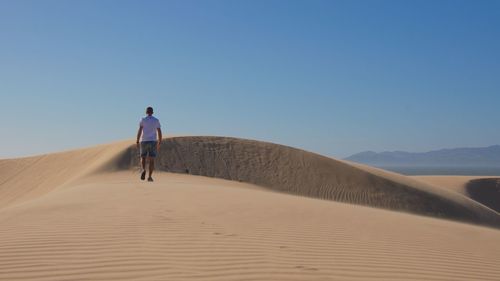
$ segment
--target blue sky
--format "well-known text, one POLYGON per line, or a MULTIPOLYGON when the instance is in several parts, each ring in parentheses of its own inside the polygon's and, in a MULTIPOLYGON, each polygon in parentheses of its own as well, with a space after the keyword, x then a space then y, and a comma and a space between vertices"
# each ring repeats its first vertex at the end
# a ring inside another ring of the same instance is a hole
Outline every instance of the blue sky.
POLYGON ((135 137, 138 122, 146 106, 153 105, 166 134, 219 135, 265 140, 297 147, 331 156, 342 157, 365 150, 383 151, 388 150, 424 151, 448 147, 483 146, 500 143, 500 1, 164 1, 0 1, 0 118, 2 126, 0 158, 23 156, 94 145, 135 137))

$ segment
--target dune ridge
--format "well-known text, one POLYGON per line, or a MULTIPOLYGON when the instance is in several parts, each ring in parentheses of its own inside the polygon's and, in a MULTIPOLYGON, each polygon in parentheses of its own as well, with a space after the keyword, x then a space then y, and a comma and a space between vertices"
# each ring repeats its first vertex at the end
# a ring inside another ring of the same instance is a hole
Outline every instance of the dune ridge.
POLYGON ((425 182, 438 188, 445 188, 463 195, 490 208, 495 211, 500 215, 500 177, 496 176, 448 176, 442 175, 440 176, 412 176, 412 178, 425 182))
POLYGON ((472 180, 468 183, 466 187, 467 193, 471 198, 483 204, 496 211, 496 212, 500 212, 500 178, 484 178, 482 179, 478 179, 472 180))
POLYGON ((455 212, 481 212, 468 205, 470 198, 462 201, 447 197, 447 192, 426 193, 427 186, 403 176, 364 166, 359 166, 295 149, 268 143, 230 138, 208 137, 165 138, 158 164, 163 172, 155 173, 155 183, 139 181, 137 170, 137 150, 128 141, 54 154, 18 159, 0 160, 0 280, 122 280, 218 280, 455 280, 497 280, 500 275, 500 230, 488 227, 421 215, 417 211, 397 212, 374 207, 368 203, 381 198, 371 194, 379 190, 401 196, 409 194, 418 200, 436 200, 433 204, 444 209, 450 200, 458 206, 455 212), (301 185, 307 180, 330 181, 332 177, 337 179, 330 185, 310 185, 320 191, 365 183, 346 196, 346 202, 364 192, 367 206, 337 202, 335 197, 307 198, 323 194, 339 194, 335 192, 306 193, 301 185), (393 181, 391 189, 385 190, 386 183, 393 181))
MULTIPOLYGON (((431 186, 404 176, 371 167, 334 159, 291 147, 266 142, 225 137, 190 136, 165 138, 162 142, 162 149, 157 161, 157 168, 163 171, 213 177, 254 184, 276 191, 311 197, 419 214, 499 227, 500 219, 496 212, 475 201, 456 193, 431 186)), ((77 150, 34 157, 0 161, 0 191, 4 194, 0 198, 0 208, 18 201, 25 201, 47 193, 56 188, 60 188, 87 175, 124 170, 137 170, 139 166, 138 152, 135 146, 126 141, 77 150), (30 173, 30 177, 22 176, 30 173)))
POLYGON ((495 211, 500 215, 500 177, 496 176, 449 176, 442 175, 440 176, 412 176, 412 178, 425 182, 438 188, 446 188, 463 195, 486 206, 495 211))
POLYGON ((17 203, 27 201, 41 196, 87 175, 95 173, 102 168, 103 165, 121 153, 130 146, 130 141, 121 141, 110 144, 62 152, 22 158, 12 159, 0 159, 0 208, 17 203))
MULTIPOLYGON (((495 226, 500 226, 500 218, 494 211, 466 197, 446 190, 442 190, 404 176, 374 168, 334 159, 298 149, 281 145, 258 141, 224 137, 199 137, 178 137, 164 139, 157 167, 164 171, 214 177, 251 183, 277 191, 324 199, 420 214, 495 226)), ((107 165, 109 169, 132 169, 139 166, 136 147, 131 146, 107 165)))

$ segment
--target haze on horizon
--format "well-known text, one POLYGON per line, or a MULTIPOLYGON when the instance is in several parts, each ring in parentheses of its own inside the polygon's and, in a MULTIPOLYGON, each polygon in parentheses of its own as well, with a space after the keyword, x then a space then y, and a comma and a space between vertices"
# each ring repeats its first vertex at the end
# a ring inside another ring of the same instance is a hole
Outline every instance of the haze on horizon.
POLYGON ((231 136, 269 141, 341 158, 362 151, 426 151, 444 148, 487 146, 500 143, 498 104, 500 99, 500 2, 494 1, 12 1, 0 0, 0 117, 3 132, 0 148, 0 158, 16 157, 50 152, 134 138, 139 119, 148 105, 153 106, 166 134, 213 135, 231 136))

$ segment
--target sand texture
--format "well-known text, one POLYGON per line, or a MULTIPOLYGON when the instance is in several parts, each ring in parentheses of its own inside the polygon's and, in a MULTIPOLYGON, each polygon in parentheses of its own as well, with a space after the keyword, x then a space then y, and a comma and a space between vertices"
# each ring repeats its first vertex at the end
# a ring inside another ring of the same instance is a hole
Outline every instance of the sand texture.
POLYGON ((129 141, 65 152, 26 158, 0 160, 0 280, 375 280, 500 280, 500 245, 499 214, 462 193, 416 179, 275 144, 224 137, 176 137, 165 139, 157 163, 162 172, 156 173, 154 183, 140 181, 137 169, 137 151, 129 141))
POLYGON ((446 188, 452 190, 470 198, 500 213, 500 177, 494 176, 419 176, 414 176, 412 177, 418 180, 437 187, 446 188))

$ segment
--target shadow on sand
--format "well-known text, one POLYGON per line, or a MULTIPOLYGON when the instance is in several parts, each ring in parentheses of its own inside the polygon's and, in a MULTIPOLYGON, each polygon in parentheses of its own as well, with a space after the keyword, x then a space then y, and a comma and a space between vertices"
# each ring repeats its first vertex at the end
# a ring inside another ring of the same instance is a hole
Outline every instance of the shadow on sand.
POLYGON ((496 178, 487 178, 481 179, 471 180, 466 186, 466 191, 471 198, 480 203, 496 211, 496 212, 500 212, 500 179, 496 178))

